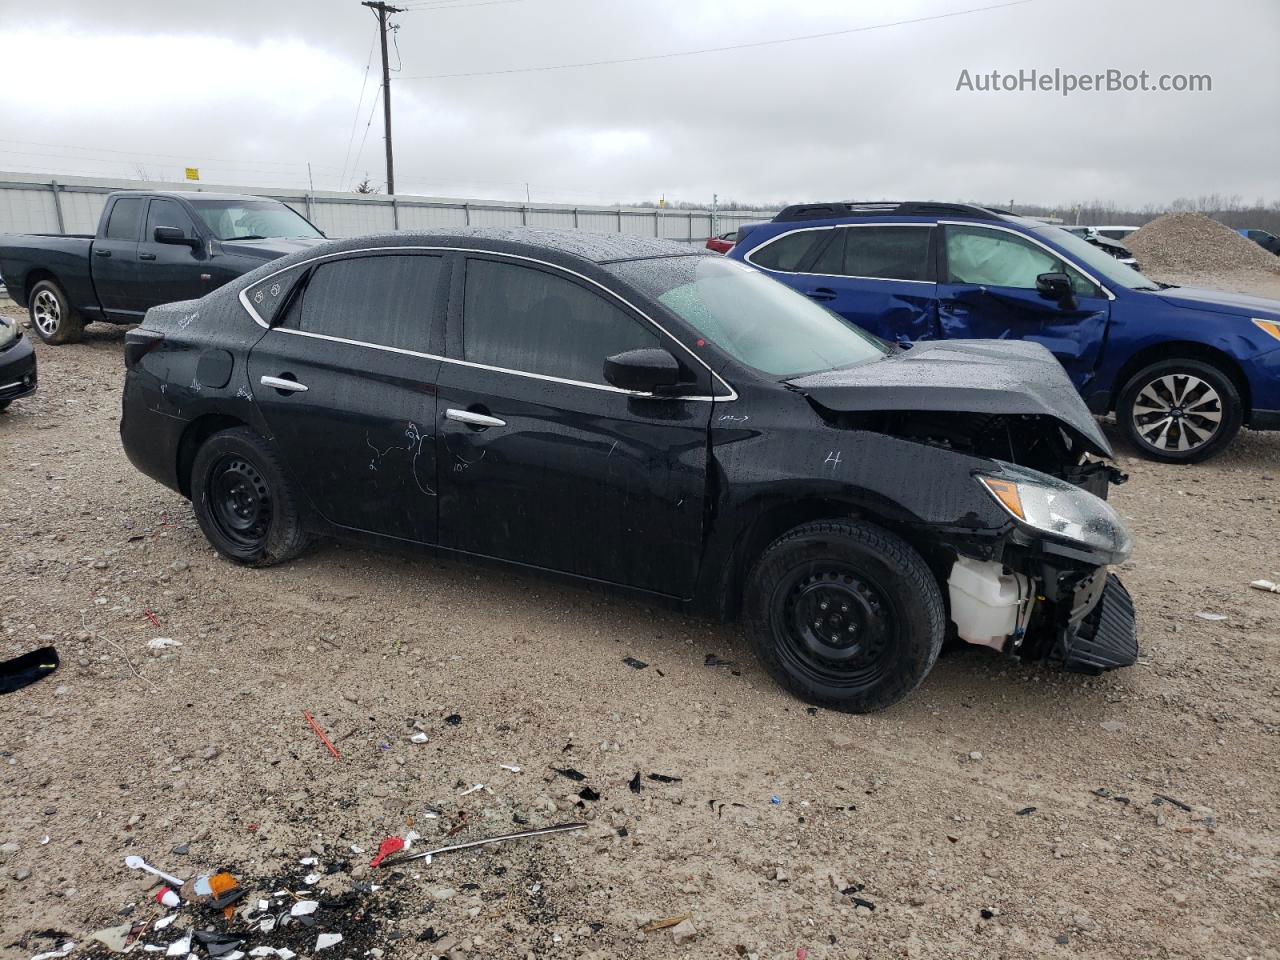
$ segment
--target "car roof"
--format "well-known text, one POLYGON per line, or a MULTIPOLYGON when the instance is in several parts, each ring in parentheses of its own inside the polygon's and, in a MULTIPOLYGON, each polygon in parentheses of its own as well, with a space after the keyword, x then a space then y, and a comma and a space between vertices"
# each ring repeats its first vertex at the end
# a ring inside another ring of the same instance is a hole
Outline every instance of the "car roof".
POLYGON ((1002 220, 1014 218, 1009 212, 972 204, 926 201, 837 201, 829 202, 794 204, 786 207, 773 218, 772 222, 777 223, 810 220, 823 220, 855 217, 864 218, 892 216, 899 217, 961 217, 984 220, 1002 220))
POLYGON ((215 193, 194 190, 182 191, 125 190, 127 191, 113 191, 113 196, 157 197, 182 200, 199 199, 225 201, 271 201, 273 198, 250 195, 215 193))

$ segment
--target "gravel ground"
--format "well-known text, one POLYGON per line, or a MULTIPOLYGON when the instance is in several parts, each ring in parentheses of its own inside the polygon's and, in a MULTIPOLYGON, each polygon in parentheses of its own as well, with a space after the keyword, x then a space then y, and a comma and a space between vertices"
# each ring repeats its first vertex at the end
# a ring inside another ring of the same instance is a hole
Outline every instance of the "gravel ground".
MULTIPOLYGON (((632 601, 460 562, 322 545, 285 567, 250 572, 215 558, 183 500, 132 470, 116 439, 123 331, 94 325, 82 345, 39 349, 42 389, 0 418, 0 658, 53 642, 63 657, 57 674, 0 700, 0 957, 27 957, 109 926, 160 917, 149 878, 122 865, 130 853, 184 878, 225 867, 256 897, 306 887, 302 873, 323 870, 317 927, 246 944, 300 944, 324 930, 347 938, 320 957, 455 955, 517 957, 827 957, 1280 957, 1277 737, 1280 732, 1280 597, 1248 589, 1253 578, 1280 580, 1280 435, 1243 433, 1227 454, 1186 469, 1119 457, 1132 479, 1113 496, 1137 536, 1136 554, 1121 572, 1139 607, 1143 656, 1138 666, 1099 678, 1074 677, 968 650, 944 657, 919 691, 890 711, 866 717, 811 710, 780 692, 753 662, 736 628, 694 621, 632 601), (365 851, 413 826, 431 846, 519 829, 579 820, 588 829, 371 873, 365 851), (302 717, 309 710, 342 754, 334 760, 302 717), (651 920, 684 914, 691 924, 645 932, 651 920), (182 645, 148 651, 158 636, 182 645)), ((168 944, 207 914, 184 907, 175 926, 142 934, 144 943, 168 944)))

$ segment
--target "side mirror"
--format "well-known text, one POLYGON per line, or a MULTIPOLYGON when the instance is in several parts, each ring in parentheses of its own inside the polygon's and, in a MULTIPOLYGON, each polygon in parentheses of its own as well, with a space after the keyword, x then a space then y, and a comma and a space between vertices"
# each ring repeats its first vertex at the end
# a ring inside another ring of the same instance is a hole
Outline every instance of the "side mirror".
POLYGON ((657 348, 643 348, 626 351, 609 357, 604 361, 604 376, 607 382, 616 387, 627 390, 650 393, 669 391, 679 383, 681 371, 678 361, 666 350, 657 348))
POLYGON ((1062 309, 1072 309, 1075 304, 1074 295, 1070 278, 1065 272, 1043 273, 1036 277, 1036 289, 1040 296, 1047 299, 1056 301, 1062 309))
POLYGON ((197 250, 201 245, 201 241, 196 238, 186 236, 181 228, 166 226, 157 226, 154 230, 154 241, 162 244, 185 245, 197 250))

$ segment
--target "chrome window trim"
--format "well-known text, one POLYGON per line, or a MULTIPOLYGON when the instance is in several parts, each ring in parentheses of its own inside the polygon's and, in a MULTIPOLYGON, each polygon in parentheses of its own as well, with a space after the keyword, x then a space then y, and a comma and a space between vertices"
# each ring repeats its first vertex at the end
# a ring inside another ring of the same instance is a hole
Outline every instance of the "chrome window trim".
POLYGON ((341 343, 479 369, 644 398, 669 399, 716 402, 730 402, 739 398, 732 386, 715 372, 709 365, 650 316, 623 297, 597 281, 569 268, 533 257, 483 249, 442 246, 413 245, 350 249, 316 256, 282 268, 241 289, 238 294, 241 304, 255 321, 266 330, 341 343), (622 389, 606 384, 595 384, 525 371, 488 365, 363 341, 283 328, 273 328, 262 319, 249 300, 247 290, 283 273, 325 260, 367 253, 394 253, 400 251, 426 251, 482 254, 534 263, 571 275, 603 291, 629 308, 653 326, 672 343, 681 348, 710 374, 712 378, 728 391, 728 395, 697 395, 672 398, 664 395, 622 389))
POLYGON ((846 279, 859 279, 873 281, 895 283, 908 283, 935 286, 937 281, 924 281, 854 275, 819 273, 781 270, 760 265, 751 259, 753 255, 785 237, 796 233, 826 230, 849 229, 861 227, 915 227, 927 230, 934 229, 935 225, 931 223, 896 222, 892 223, 869 223, 843 224, 815 227, 798 228, 779 234, 760 246, 752 249, 743 259, 757 269, 767 273, 774 273, 789 276, 836 277, 846 279))
MULTIPOLYGON (((1038 239, 1018 230, 1008 227, 995 225, 985 222, 948 220, 938 220, 939 225, 952 225, 991 230, 1001 231, 1015 235, 1043 249, 1058 259, 1069 265, 1091 281, 1099 288, 1108 300, 1116 300, 1115 296, 1106 285, 1090 272, 1082 268, 1065 254, 1054 249, 1038 239)), ((943 242, 945 245, 945 234, 943 242)))

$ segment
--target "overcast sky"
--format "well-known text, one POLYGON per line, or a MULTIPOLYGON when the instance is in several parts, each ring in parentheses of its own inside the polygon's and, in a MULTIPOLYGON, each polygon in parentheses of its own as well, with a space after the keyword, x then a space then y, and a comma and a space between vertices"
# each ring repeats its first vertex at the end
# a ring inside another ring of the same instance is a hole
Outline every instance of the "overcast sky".
MULTIPOLYGON (((1214 192, 1280 201, 1280 2, 1273 0, 1037 0, 929 21, 701 55, 555 70, 440 77, 663 54, 833 32, 993 6, 997 0, 402 0, 392 83, 398 193, 523 199, 527 182, 534 201, 710 201, 712 195, 743 201, 905 198, 1062 203, 1097 199, 1137 205, 1214 192), (1211 74, 1211 93, 957 92, 960 75, 1031 69, 1211 74)), ((38 4, 0 1, 0 170, 180 180, 184 166, 198 166, 206 184, 305 187, 309 160, 316 190, 348 189, 367 173, 378 184, 385 179, 374 15, 355 0, 47 0, 38 4)))

